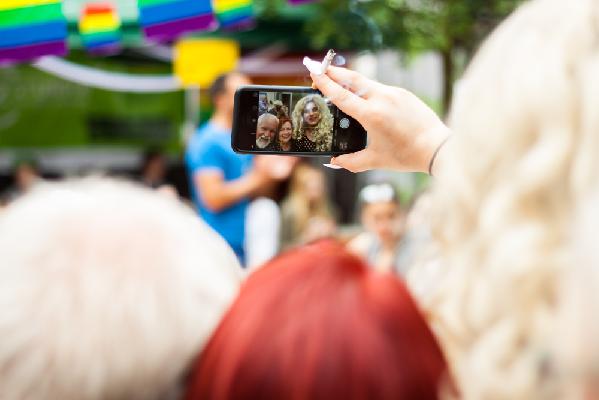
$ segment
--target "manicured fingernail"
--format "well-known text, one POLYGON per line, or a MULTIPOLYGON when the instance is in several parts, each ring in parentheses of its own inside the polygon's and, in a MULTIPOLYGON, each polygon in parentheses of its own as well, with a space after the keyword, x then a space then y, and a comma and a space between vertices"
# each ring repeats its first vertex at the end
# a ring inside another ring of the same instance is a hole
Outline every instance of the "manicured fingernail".
POLYGON ((333 164, 328 163, 325 163, 322 165, 328 168, 335 169, 342 169, 343 167, 333 164))
POLYGON ((309 57, 305 56, 303 60, 303 63, 309 71, 311 73, 317 75, 322 75, 323 73, 322 68, 322 64, 309 58, 309 57))
POLYGON ((355 94, 360 97, 364 97, 368 92, 368 89, 364 88, 361 89, 356 91, 355 94))

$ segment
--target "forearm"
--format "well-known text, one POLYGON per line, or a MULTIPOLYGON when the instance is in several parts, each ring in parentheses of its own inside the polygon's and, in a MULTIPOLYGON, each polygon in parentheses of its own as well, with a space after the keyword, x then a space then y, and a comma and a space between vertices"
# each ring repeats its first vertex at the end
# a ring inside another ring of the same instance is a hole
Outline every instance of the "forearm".
POLYGON ((254 174, 250 173, 231 181, 222 181, 217 184, 206 185, 199 182, 196 183, 200 189, 200 197, 205 206, 211 210, 217 212, 229 207, 239 202, 245 198, 252 196, 254 192, 258 190, 260 186, 260 181, 254 174))

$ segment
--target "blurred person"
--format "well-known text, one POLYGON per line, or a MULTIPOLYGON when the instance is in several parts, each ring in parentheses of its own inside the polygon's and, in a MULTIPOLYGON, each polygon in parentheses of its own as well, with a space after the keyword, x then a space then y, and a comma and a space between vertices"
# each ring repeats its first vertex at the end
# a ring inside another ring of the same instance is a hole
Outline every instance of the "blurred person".
POLYGON ((347 243, 348 249, 367 260, 368 264, 380 272, 396 272, 401 273, 405 272, 406 266, 402 264, 400 248, 403 234, 403 213, 394 187, 390 183, 369 184, 361 190, 359 195, 360 213, 361 221, 365 231, 347 243))
POLYGON ((566 269, 573 267, 573 261, 565 249, 573 215, 588 192, 596 187, 599 170, 599 48, 596 44, 599 25, 599 3, 593 0, 577 0, 568 4, 555 0, 534 0, 524 4, 497 28, 481 48, 462 79, 450 114, 449 125, 455 133, 448 142, 449 130, 434 113, 412 94, 404 90, 386 86, 347 70, 331 67, 325 75, 311 74, 316 86, 343 111, 356 118, 369 131, 369 145, 366 150, 333 158, 331 164, 356 171, 378 168, 392 168, 404 171, 427 171, 439 176, 434 185, 431 217, 433 236, 438 247, 437 282, 422 302, 444 345, 464 399, 528 399, 541 397, 551 378, 547 373, 545 355, 550 353, 552 337, 556 329, 557 287, 566 269), (351 82, 349 91, 338 82, 351 82))
POLYGON ((281 100, 275 100, 272 102, 272 106, 268 111, 269 113, 276 116, 278 118, 289 117, 288 114, 288 110, 287 106, 285 106, 281 100))
POLYGON ((291 119, 287 117, 281 117, 279 121, 277 132, 277 136, 276 151, 292 152, 296 151, 296 147, 295 143, 293 139, 293 127, 291 119))
POLYGON ((245 215, 250 198, 272 182, 268 169, 261 170, 252 166, 252 156, 247 154, 236 154, 231 147, 231 133, 233 116, 234 94, 237 87, 251 83, 245 75, 238 73, 230 73, 218 77, 211 86, 210 93, 215 110, 210 120, 196 132, 188 144, 185 157, 190 180, 192 197, 197 210, 201 217, 229 243, 243 264, 245 259, 244 250, 245 215))
POLYGON ((280 210, 277 204, 273 199, 266 197, 261 197, 252 201, 248 207, 246 215, 246 239, 245 243, 246 265, 249 270, 255 269, 271 259, 277 254, 280 248, 280 239, 281 221, 280 210))
POLYGON ((256 150, 274 151, 276 146, 275 142, 275 138, 277 131, 277 127, 279 123, 277 117, 269 113, 265 113, 260 116, 257 121, 256 134, 256 150))
POLYGON ((167 160, 165 154, 161 151, 157 149, 149 149, 144 152, 142 158, 141 173, 140 180, 142 184, 150 188, 156 189, 161 194, 172 197, 178 197, 177 189, 166 181, 167 167, 167 160))
POLYGON ((190 362, 201 349, 237 292, 240 281, 240 270, 236 257, 225 242, 181 203, 130 183, 98 178, 89 178, 60 183, 42 184, 6 208, 0 219, 0 338, 0 398, 48 400, 177 399, 190 362))
POLYGON ((6 191, 3 195, 0 203, 7 204, 15 200, 25 194, 43 180, 39 170, 39 166, 36 160, 30 157, 21 157, 16 160, 13 169, 13 184, 6 191))
POLYGON ((333 208, 330 202, 326 188, 325 176, 322 171, 306 163, 301 163, 296 166, 291 176, 290 189, 281 206, 281 244, 283 249, 311 242, 315 240, 334 235, 336 226, 333 208))
POLYGON ((258 104, 259 111, 259 115, 261 115, 267 112, 268 112, 269 106, 268 98, 266 93, 260 93, 259 96, 259 106, 258 104))
POLYGON ((251 201, 246 213, 245 251, 246 257, 246 265, 250 270, 258 267, 271 259, 279 252, 281 243, 281 212, 277 202, 280 196, 279 191, 286 185, 286 181, 298 161, 296 157, 271 155, 267 156, 255 156, 256 165, 265 164, 259 168, 268 169, 273 177, 278 180, 278 184, 268 187, 269 191, 262 191, 259 197, 251 201))
POLYGON ((307 152, 312 152, 316 151, 323 152, 331 151, 332 147, 333 123, 333 117, 325 101, 322 96, 315 94, 302 97, 296 104, 292 113, 294 132, 293 138, 295 139, 298 151, 307 152))
POLYGON ((160 150, 151 148, 153 149, 147 149, 142 156, 141 171, 141 181, 144 185, 154 189, 158 188, 166 183, 165 180, 167 169, 167 161, 164 155, 160 150))
POLYGON ((244 284, 237 299, 224 318, 199 359, 191 377, 186 399, 232 400, 237 399, 326 399, 437 399, 443 384, 448 382, 444 357, 432 333, 404 285, 393 276, 375 273, 361 260, 334 243, 323 242, 292 251, 280 256, 250 276, 244 284))

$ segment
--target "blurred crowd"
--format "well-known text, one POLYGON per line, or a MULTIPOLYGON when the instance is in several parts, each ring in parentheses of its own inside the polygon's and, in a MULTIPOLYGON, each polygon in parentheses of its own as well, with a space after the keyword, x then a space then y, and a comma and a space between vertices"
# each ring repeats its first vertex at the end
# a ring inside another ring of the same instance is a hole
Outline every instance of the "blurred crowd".
MULTIPOLYGON (((242 267, 256 268, 281 252, 324 238, 334 238, 348 245, 352 252, 370 261, 374 268, 392 272, 406 271, 407 264, 400 262, 406 246, 400 246, 404 222, 396 187, 390 182, 366 186, 359 195, 357 219, 363 223, 363 230, 358 223, 340 227, 338 213, 328 193, 326 176, 320 161, 288 156, 254 156, 237 154, 231 149, 230 138, 233 121, 233 108, 234 94, 237 87, 250 82, 247 76, 234 72, 217 77, 209 91, 215 109, 212 118, 201 126, 189 142, 185 155, 191 202, 187 202, 168 178, 169 160, 166 153, 157 148, 149 148, 141 155, 138 174, 118 177, 134 181, 167 196, 178 197, 195 209, 200 217, 227 241, 237 255, 242 267)), ((12 184, 0 197, 1 204, 7 205, 44 180, 39 164, 32 156, 24 155, 15 159, 12 184)), ((277 119, 272 113, 277 112, 283 124, 275 124, 273 131, 280 135, 277 126, 285 126, 285 107, 276 102, 263 115, 277 119)), ((301 109, 315 104, 313 97, 302 97, 295 108, 301 109)), ((299 110, 297 118, 302 118, 299 110)))
POLYGON ((361 229, 349 233, 342 230, 320 165, 288 156, 252 156, 233 153, 230 144, 234 90, 250 81, 237 72, 219 77, 210 88, 215 114, 190 138, 185 155, 192 200, 185 203, 164 177, 165 159, 161 152, 148 151, 138 181, 95 176, 50 183, 42 179, 36 162, 26 157, 15 162, 14 186, 4 195, 0 218, 0 399, 124 400, 169 399, 599 399, 597 332, 599 328, 599 265, 593 232, 599 220, 599 4, 594 0, 576 0, 565 6, 560 0, 533 0, 523 5, 485 41, 462 80, 447 125, 411 92, 377 83, 353 71, 333 67, 325 74, 310 74, 323 94, 369 130, 368 149, 330 161, 353 171, 386 168, 434 173, 431 190, 418 195, 408 206, 400 202, 396 186, 386 180, 368 183, 356 195, 361 229))

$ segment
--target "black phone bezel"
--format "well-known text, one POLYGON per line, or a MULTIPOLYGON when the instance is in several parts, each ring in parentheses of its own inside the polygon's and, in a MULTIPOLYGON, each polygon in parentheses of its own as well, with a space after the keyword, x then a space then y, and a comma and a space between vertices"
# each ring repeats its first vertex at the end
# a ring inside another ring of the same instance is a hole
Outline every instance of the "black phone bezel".
POLYGON ((366 147, 367 139, 366 132, 362 126, 353 118, 337 108, 339 114, 339 118, 347 118, 351 121, 349 129, 356 130, 355 134, 360 135, 363 139, 360 148, 353 148, 349 151, 313 152, 293 152, 269 151, 246 149, 240 147, 240 141, 241 135, 253 131, 250 129, 255 129, 255 118, 257 118, 257 98, 259 92, 269 91, 271 92, 276 91, 288 93, 314 93, 322 95, 320 91, 309 87, 295 86, 245 85, 240 87, 235 91, 234 104, 234 114, 231 138, 231 147, 236 153, 245 154, 266 154, 300 156, 311 156, 315 157, 326 156, 333 156, 351 153, 364 149, 366 147), (252 110, 249 114, 241 110, 252 110), (257 93, 254 97, 252 93, 257 93))

